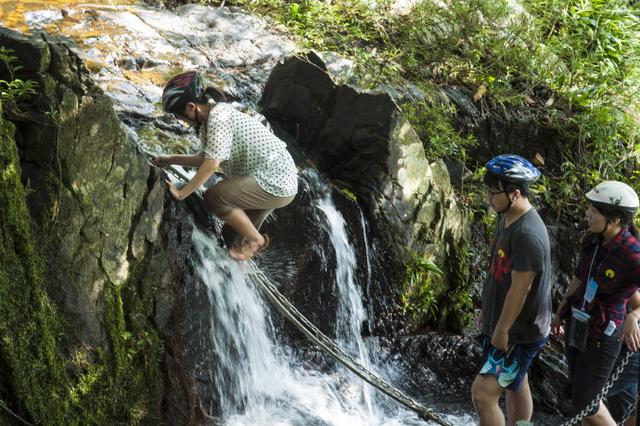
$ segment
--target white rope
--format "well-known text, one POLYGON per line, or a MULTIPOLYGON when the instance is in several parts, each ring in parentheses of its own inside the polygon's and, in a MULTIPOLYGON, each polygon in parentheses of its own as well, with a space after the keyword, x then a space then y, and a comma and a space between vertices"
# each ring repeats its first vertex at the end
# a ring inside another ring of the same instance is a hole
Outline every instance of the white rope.
POLYGON ((431 409, 427 408, 377 376, 369 370, 356 359, 342 349, 300 313, 294 305, 289 302, 257 267, 254 262, 250 261, 252 269, 250 275, 263 291, 272 304, 304 334, 309 339, 362 379, 408 408, 416 412, 425 420, 432 420, 443 426, 452 426, 452 424, 431 409))

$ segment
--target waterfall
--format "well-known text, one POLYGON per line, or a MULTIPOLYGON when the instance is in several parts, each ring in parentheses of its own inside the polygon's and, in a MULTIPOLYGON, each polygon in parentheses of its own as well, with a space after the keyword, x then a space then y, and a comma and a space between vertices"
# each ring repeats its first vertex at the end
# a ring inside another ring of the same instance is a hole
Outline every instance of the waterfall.
MULTIPOLYGON (((277 339, 277 331, 270 320, 270 307, 252 282, 247 265, 231 260, 216 239, 194 228, 193 239, 198 277, 206 287, 211 309, 210 316, 211 324, 210 343, 217 356, 217 362, 211 366, 211 375, 224 424, 230 425, 388 425, 424 424, 414 414, 376 394, 372 387, 362 381, 346 369, 340 368, 330 373, 311 370, 277 339)), ((361 326, 368 318, 360 288, 356 280, 356 257, 354 248, 350 243, 346 222, 328 195, 316 200, 316 205, 324 220, 323 227, 329 236, 332 245, 327 250, 335 250, 336 268, 335 290, 338 301, 336 316, 336 334, 338 343, 368 368, 375 370, 370 352, 361 335, 361 326)))
POLYGON ((197 271, 203 283, 207 286, 214 322, 211 328, 211 341, 219 355, 219 362, 211 367, 218 393, 217 397, 223 412, 227 413, 239 408, 251 409, 264 403, 263 396, 267 394, 266 390, 278 385, 278 380, 271 381, 269 376, 263 372, 273 372, 276 377, 287 372, 279 370, 281 366, 276 362, 277 350, 269 336, 273 331, 262 305, 254 288, 250 287, 239 265, 228 258, 226 250, 218 246, 213 239, 196 229, 193 236, 199 267, 197 271))
MULTIPOLYGON (((361 335, 361 326, 368 316, 364 307, 362 294, 355 280, 356 262, 356 254, 347 234, 345 220, 335 207, 330 198, 329 193, 317 202, 318 208, 323 212, 327 219, 326 223, 336 258, 336 286, 338 290, 338 303, 336 327, 337 342, 360 361, 366 368, 371 369, 370 357, 361 335)), ((361 391, 364 404, 371 415, 375 415, 372 392, 369 386, 363 383, 361 391)))
POLYGON ((346 372, 323 374, 316 371, 306 370, 294 356, 278 344, 275 331, 269 319, 269 308, 241 264, 229 259, 225 249, 219 247, 214 239, 196 229, 193 235, 195 251, 198 255, 198 275, 207 288, 211 307, 211 344, 217 353, 219 361, 211 366, 213 378, 224 422, 229 425, 284 425, 368 425, 383 424, 367 411, 362 409, 360 401, 342 393, 341 388, 348 387, 360 380, 346 372))
POLYGON ((366 275, 365 298, 368 302, 368 304, 366 308, 368 312, 368 319, 367 319, 369 331, 373 331, 373 307, 371 291, 371 278, 372 273, 369 243, 367 232, 367 223, 361 208, 358 205, 358 209, 362 231, 365 254, 366 268, 366 275))

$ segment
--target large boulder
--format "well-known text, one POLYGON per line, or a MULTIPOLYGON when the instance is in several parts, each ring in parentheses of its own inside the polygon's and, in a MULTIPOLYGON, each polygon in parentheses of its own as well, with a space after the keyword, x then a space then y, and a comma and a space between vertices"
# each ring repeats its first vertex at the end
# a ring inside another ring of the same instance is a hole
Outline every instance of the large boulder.
MULTIPOLYGON (((422 143, 391 97, 386 93, 372 93, 360 92, 351 87, 334 84, 320 56, 310 53, 303 57, 291 57, 275 67, 267 82, 260 104, 262 113, 282 131, 294 137, 302 151, 301 157, 315 165, 331 179, 336 186, 353 194, 363 209, 369 225, 375 282, 371 293, 378 313, 398 306, 398 299, 405 277, 406 267, 415 253, 425 254, 445 270, 468 236, 469 213, 457 203, 446 168, 441 161, 430 162, 426 157, 422 143)), ((457 280, 455 273, 448 274, 436 297, 444 308, 448 303, 447 296, 466 286, 465 279, 457 280)), ((456 266, 451 266, 452 272, 458 272, 456 266)))
MULTIPOLYGON (((154 242, 157 235, 156 229, 163 209, 162 188, 153 182, 147 183, 150 168, 128 140, 113 110, 113 104, 87 77, 79 60, 63 44, 50 41, 43 51, 51 60, 46 72, 25 68, 24 72, 35 72, 41 88, 39 102, 49 106, 50 111, 57 111, 54 117, 37 111, 43 122, 26 120, 17 124, 16 140, 21 151, 23 179, 31 191, 28 201, 35 220, 40 225, 47 238, 51 293, 68 315, 76 317, 78 337, 87 343, 102 345, 106 343, 101 297, 106 283, 121 284, 129 277, 129 263, 142 255, 144 241, 154 242)), ((37 46, 43 38, 38 37, 37 46)))

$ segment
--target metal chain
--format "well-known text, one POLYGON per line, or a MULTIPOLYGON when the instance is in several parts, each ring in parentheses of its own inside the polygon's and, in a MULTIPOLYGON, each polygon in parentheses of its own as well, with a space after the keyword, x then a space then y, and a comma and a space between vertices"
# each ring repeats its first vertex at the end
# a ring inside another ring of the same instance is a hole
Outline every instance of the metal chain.
POLYGON ((638 402, 640 398, 640 393, 636 392, 636 396, 632 405, 626 410, 625 415, 622 419, 618 424, 620 426, 624 426, 624 424, 634 413, 636 409, 638 402))
POLYGON ((628 352, 622 360, 619 366, 610 377, 609 379, 603 388, 592 401, 575 416, 562 424, 562 426, 570 426, 580 421, 585 417, 595 408, 599 406, 600 402, 606 395, 626 366, 633 352, 628 352))

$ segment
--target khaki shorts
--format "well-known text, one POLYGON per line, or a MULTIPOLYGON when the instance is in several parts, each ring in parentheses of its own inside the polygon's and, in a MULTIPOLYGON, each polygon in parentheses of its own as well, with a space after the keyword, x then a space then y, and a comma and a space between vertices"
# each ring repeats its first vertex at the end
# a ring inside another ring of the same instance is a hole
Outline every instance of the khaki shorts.
POLYGON ((240 176, 238 177, 228 178, 213 186, 208 188, 204 195, 204 204, 208 212, 222 218, 229 214, 235 207, 244 210, 256 228, 259 229, 264 221, 271 212, 275 209, 284 207, 292 202, 296 195, 285 197, 279 197, 271 194, 262 189, 254 177, 240 176))

